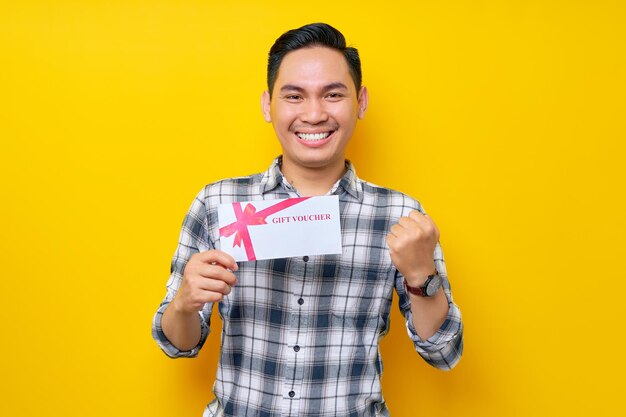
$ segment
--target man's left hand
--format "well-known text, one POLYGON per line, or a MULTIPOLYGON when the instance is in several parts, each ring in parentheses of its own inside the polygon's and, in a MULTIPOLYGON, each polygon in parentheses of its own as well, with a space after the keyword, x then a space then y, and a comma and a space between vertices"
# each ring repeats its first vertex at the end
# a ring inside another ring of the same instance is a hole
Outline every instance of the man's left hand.
POLYGON ((397 224, 392 226, 386 240, 389 247, 392 262, 403 275, 410 286, 421 286, 428 276, 436 272, 434 261, 434 253, 439 237, 438 229, 430 217, 416 210, 412 210, 408 216, 400 218, 397 224))

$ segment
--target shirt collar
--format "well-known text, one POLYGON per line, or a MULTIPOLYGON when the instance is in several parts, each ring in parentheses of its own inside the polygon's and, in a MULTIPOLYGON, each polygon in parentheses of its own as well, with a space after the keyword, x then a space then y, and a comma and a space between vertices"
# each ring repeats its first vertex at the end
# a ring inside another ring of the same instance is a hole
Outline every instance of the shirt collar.
MULTIPOLYGON (((334 195, 340 195, 343 190, 359 201, 362 201, 362 186, 356 174, 353 164, 348 160, 346 160, 346 172, 335 184, 332 188, 329 194, 334 195)), ((285 187, 289 186, 280 169, 282 161, 282 156, 278 156, 264 173, 260 185, 260 193, 264 194, 273 190, 281 184, 285 187)))

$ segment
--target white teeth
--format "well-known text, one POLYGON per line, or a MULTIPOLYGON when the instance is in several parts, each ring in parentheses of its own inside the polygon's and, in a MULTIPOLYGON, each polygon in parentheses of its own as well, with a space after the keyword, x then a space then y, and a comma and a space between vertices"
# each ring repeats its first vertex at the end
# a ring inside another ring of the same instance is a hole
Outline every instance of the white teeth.
POLYGON ((310 134, 304 133, 297 133, 298 137, 304 140, 309 141, 318 141, 327 138, 330 134, 330 132, 326 132, 322 133, 314 133, 310 134))

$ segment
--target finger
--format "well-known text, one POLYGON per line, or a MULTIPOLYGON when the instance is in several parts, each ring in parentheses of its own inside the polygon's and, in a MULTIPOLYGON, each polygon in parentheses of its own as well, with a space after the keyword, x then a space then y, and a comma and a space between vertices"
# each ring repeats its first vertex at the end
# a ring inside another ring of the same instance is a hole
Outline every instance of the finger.
POLYGON ((222 266, 227 269, 234 271, 238 270, 238 266, 236 262, 233 257, 225 252, 218 250, 211 250, 207 251, 201 252, 195 255, 200 262, 209 263, 213 263, 218 264, 222 266))
POLYGON ((412 210, 409 214, 410 217, 423 227, 425 231, 438 233, 438 230, 433 220, 425 213, 416 210, 412 210))
POLYGON ((391 252, 393 252, 398 240, 398 238, 394 235, 390 233, 386 237, 386 241, 389 248, 391 252))
POLYGON ((200 310, 204 307, 204 304, 208 303, 217 302, 221 301, 226 294, 218 291, 202 290, 197 292, 193 299, 191 303, 195 309, 200 310))
POLYGON ((229 285, 232 286, 236 285, 237 281, 236 275, 232 272, 224 268, 220 265, 212 265, 214 264, 207 265, 205 264, 198 268, 196 271, 198 275, 209 280, 216 280, 225 282, 229 285))
POLYGON ((229 284, 222 280, 208 279, 196 276, 195 279, 192 278, 189 283, 189 296, 191 301, 195 304, 200 303, 204 303, 212 301, 216 301, 216 295, 219 295, 217 302, 222 296, 230 294, 232 288, 229 284))
POLYGON ((231 291, 231 285, 224 281, 220 280, 205 280, 202 290, 210 292, 216 292, 221 294, 228 295, 231 291))
POLYGON ((405 234, 407 229, 399 224, 394 224, 390 229, 390 234, 397 238, 405 234))
POLYGON ((398 222, 398 224, 407 229, 412 229, 419 226, 419 222, 415 219, 411 217, 401 217, 398 222))
POLYGON ((421 211, 417 210, 413 210, 409 213, 409 217, 417 222, 422 222, 426 220, 430 220, 430 219, 427 214, 421 211))

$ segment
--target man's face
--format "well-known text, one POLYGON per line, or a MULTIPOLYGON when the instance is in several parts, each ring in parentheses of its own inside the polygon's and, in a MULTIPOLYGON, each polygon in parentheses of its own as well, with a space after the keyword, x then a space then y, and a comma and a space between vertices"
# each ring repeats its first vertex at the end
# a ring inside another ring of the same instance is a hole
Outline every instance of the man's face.
POLYGON ((271 100, 267 91, 262 96, 262 106, 265 119, 272 124, 283 149, 283 164, 305 168, 321 168, 334 167, 344 163, 346 146, 353 133, 357 119, 362 118, 367 106, 367 92, 364 86, 358 95, 345 58, 339 51, 323 47, 297 49, 287 54, 280 65, 271 100))

